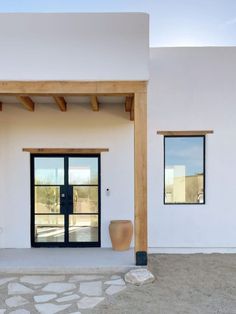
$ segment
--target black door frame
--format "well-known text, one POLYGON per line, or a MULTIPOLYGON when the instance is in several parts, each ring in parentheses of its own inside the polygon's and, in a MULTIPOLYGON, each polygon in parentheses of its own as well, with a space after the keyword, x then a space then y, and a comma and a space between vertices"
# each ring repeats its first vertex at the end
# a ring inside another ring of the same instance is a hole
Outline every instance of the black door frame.
POLYGON ((31 202, 31 226, 30 230, 31 234, 31 247, 101 247, 101 158, 100 154, 71 154, 30 154, 30 166, 31 202), (34 162, 35 158, 41 158, 47 157, 50 158, 54 158, 59 157, 64 158, 64 183, 63 187, 67 186, 69 189, 68 178, 68 161, 70 157, 97 158, 98 160, 98 213, 96 213, 98 216, 98 242, 69 242, 68 237, 69 228, 68 223, 69 214, 64 214, 64 219, 65 237, 64 242, 36 242, 35 239, 35 183, 35 173, 34 162))

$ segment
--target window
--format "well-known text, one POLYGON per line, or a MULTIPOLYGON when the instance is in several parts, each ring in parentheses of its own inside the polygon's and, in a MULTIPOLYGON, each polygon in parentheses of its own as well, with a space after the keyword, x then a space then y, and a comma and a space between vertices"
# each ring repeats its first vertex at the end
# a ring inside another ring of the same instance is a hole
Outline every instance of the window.
POLYGON ((205 204, 205 136, 165 136, 164 141, 164 204, 205 204))

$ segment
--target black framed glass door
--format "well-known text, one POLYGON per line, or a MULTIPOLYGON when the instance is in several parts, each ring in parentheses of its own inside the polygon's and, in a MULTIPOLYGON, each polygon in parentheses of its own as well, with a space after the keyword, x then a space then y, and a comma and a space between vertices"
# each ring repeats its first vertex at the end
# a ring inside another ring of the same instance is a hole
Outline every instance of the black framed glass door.
POLYGON ((100 155, 36 155, 31 155, 31 205, 32 209, 31 216, 31 245, 34 247, 83 247, 100 246, 100 155))

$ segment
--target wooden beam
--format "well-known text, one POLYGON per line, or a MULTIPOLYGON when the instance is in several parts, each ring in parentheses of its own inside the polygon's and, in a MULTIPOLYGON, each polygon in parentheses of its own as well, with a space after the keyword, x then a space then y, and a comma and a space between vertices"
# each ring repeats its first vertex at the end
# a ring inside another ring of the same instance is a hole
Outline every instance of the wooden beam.
POLYGON ((35 154, 97 154, 103 152, 107 152, 110 150, 107 148, 23 148, 22 150, 23 152, 27 152, 35 154))
POLYGON ((127 96, 125 100, 125 111, 127 112, 131 112, 131 109, 133 100, 133 96, 127 96))
POLYGON ((135 217, 134 221, 135 227, 135 243, 136 261, 136 265, 147 265, 147 197, 147 97, 146 93, 136 93, 134 99, 134 185, 135 191, 134 195, 135 203, 135 217))
POLYGON ((132 97, 131 107, 130 114, 130 121, 134 121, 134 97, 132 97))
POLYGON ((34 111, 35 105, 31 98, 28 96, 17 96, 17 98, 22 105, 28 110, 30 111, 34 111))
POLYGON ((183 130, 185 131, 157 131, 158 136, 159 135, 170 136, 199 136, 208 134, 212 134, 215 132, 212 130, 195 130, 189 131, 183 130))
POLYGON ((135 93, 141 93, 146 91, 147 81, 0 81, 0 95, 42 95, 48 96, 55 95, 63 96, 68 95, 132 95, 135 93))
POLYGON ((0 111, 2 111, 2 102, 0 102, 0 111))
POLYGON ((60 110, 60 111, 65 112, 67 111, 67 104, 64 98, 65 97, 59 96, 53 96, 53 98, 55 102, 58 106, 60 110))
POLYGON ((92 110, 95 111, 99 111, 99 105, 98 101, 97 96, 91 96, 91 102, 92 110))

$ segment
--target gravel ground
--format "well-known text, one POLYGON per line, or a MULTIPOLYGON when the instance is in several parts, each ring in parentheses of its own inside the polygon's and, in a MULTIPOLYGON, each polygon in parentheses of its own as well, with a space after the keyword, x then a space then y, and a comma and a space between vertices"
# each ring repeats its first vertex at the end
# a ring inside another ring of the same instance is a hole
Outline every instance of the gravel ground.
POLYGON ((157 279, 154 283, 145 286, 139 287, 128 286, 126 290, 113 298, 109 298, 104 302, 91 311, 85 313, 102 314, 130 314, 134 313, 153 314, 172 314, 176 313, 183 314, 187 313, 200 314, 232 314, 236 313, 236 254, 214 254, 206 255, 202 254, 186 255, 153 255, 149 255, 149 268, 157 279))

